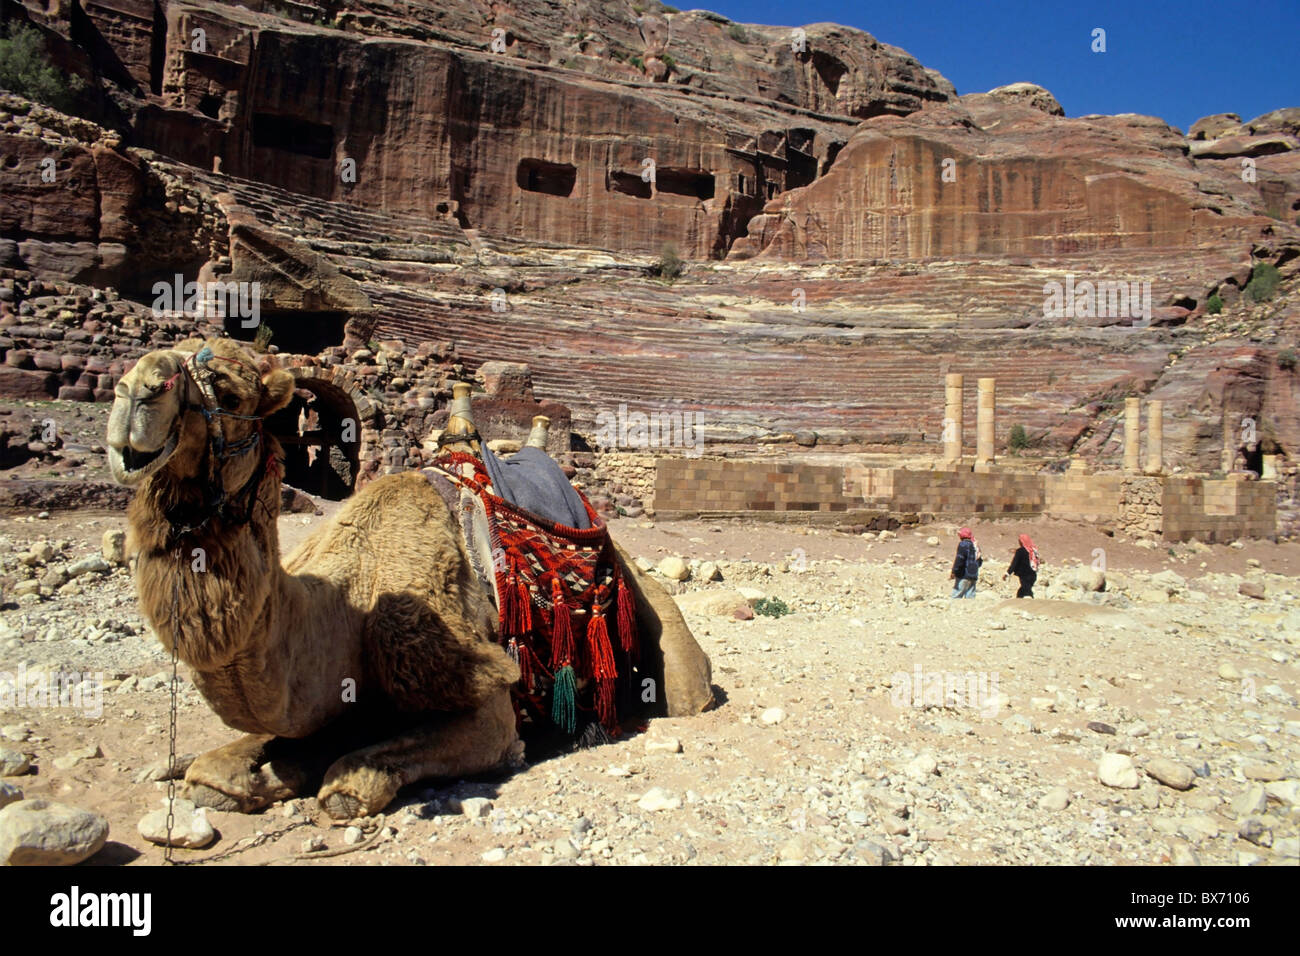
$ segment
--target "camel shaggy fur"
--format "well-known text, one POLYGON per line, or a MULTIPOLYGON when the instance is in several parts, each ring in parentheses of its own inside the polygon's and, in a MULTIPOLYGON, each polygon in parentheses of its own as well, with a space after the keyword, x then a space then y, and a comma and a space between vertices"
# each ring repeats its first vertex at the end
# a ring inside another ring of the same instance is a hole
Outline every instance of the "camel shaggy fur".
MULTIPOLYGON (((195 685, 224 723, 249 735, 197 758, 186 774, 188 793, 201 805, 250 812, 319 784, 317 799, 329 815, 339 820, 382 811, 403 785, 425 778, 464 776, 501 768, 523 756, 509 693, 520 672, 495 640, 497 613, 468 560, 457 525, 439 493, 418 473, 379 478, 346 502, 336 516, 281 561, 277 524, 281 491, 278 442, 262 429, 262 420, 290 402, 295 382, 289 371, 267 367, 231 340, 191 340, 147 355, 120 381, 108 428, 109 464, 117 481, 138 488, 127 514, 138 598, 162 645, 190 667, 195 685)), ((667 594, 620 553, 620 562, 634 582, 639 626, 672 714, 695 713, 711 704, 710 668, 667 594)))

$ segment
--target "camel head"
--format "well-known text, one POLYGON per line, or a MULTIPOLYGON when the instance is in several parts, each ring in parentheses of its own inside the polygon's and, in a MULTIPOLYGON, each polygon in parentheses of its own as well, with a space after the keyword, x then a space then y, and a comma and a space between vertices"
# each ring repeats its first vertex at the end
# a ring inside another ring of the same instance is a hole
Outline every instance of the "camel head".
POLYGON ((250 440, 263 419, 286 405, 292 397, 295 381, 289 371, 259 367, 256 359, 231 339, 190 339, 175 347, 148 353, 119 381, 107 431, 108 461, 115 481, 133 487, 166 467, 178 481, 206 477, 207 453, 214 439, 225 452, 221 479, 229 492, 240 486, 254 472, 261 452, 250 440))

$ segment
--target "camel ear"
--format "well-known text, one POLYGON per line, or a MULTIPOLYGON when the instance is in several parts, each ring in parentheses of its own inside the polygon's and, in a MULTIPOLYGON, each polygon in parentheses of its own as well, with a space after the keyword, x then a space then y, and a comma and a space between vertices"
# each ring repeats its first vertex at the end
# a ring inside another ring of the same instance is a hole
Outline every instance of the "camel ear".
POLYGON ((263 377, 261 395, 257 411, 258 416, 266 417, 283 408, 288 404, 293 395, 295 387, 295 379, 290 372, 283 370, 275 370, 269 372, 263 377))

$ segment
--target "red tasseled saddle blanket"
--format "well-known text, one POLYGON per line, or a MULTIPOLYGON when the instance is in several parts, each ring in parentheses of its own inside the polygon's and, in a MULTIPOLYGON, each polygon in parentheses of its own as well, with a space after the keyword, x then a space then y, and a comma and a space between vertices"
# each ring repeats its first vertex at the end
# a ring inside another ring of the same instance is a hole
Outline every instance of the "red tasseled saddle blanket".
POLYGON ((602 725, 614 736, 619 732, 616 698, 618 678, 629 676, 637 651, 634 596, 618 565, 607 527, 583 494, 579 493, 592 527, 583 530, 562 525, 521 508, 493 493, 483 461, 467 453, 445 452, 431 469, 478 498, 486 511, 498 605, 500 640, 518 664, 522 675, 515 692, 516 709, 525 708, 538 718, 545 714, 569 734, 577 730, 577 710, 594 712, 602 725))

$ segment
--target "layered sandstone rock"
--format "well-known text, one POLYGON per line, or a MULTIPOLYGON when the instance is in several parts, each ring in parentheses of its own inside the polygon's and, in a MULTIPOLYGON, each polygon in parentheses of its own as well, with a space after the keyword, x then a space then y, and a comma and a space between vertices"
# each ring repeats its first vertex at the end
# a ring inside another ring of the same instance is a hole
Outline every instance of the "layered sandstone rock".
MULTIPOLYGON (((1156 119, 1136 116, 1062 118, 1015 98, 988 94, 905 117, 878 117, 862 124, 825 178, 772 199, 749 225, 749 236, 733 245, 732 257, 755 255, 793 259, 906 259, 927 257, 1055 254, 1117 249, 1192 248, 1218 243, 1244 244, 1270 234, 1275 224, 1262 212, 1259 190, 1221 167, 1190 162, 1181 133, 1156 119)), ((1292 150, 1284 135, 1269 140, 1292 150)))

